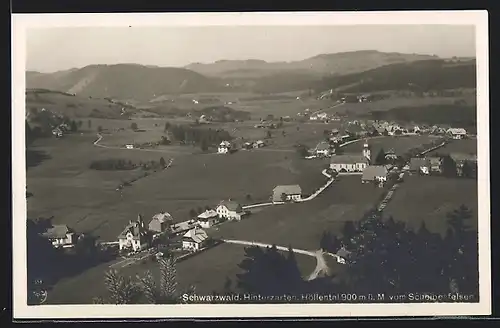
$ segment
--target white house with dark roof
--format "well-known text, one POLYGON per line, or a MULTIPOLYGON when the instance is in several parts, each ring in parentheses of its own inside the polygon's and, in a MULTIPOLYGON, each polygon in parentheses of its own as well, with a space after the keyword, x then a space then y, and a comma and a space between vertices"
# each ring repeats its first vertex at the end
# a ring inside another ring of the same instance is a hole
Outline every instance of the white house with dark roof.
POLYGON ((198 215, 197 220, 198 224, 203 228, 209 228, 216 224, 218 220, 219 216, 216 210, 209 209, 198 215))
POLYGON ((221 154, 226 154, 230 151, 231 147, 231 143, 228 141, 222 141, 219 146, 218 149, 218 153, 221 154))
POLYGON ((199 228, 195 227, 184 234, 182 238, 182 249, 192 251, 197 251, 205 247, 209 239, 208 235, 205 231, 199 228))
POLYGON ((218 215, 221 220, 223 218, 229 220, 241 220, 241 219, 245 214, 241 205, 235 201, 227 200, 228 201, 223 201, 217 206, 216 211, 218 215))
POLYGON ((171 223, 172 225, 173 218, 169 213, 165 212, 161 212, 153 216, 153 217, 148 226, 149 231, 156 233, 162 233, 170 229, 171 223))
POLYGON ((302 191, 300 186, 298 185, 279 185, 274 188, 272 198, 273 202, 290 201, 300 201, 302 196, 302 191))
POLYGON ((42 233, 42 236, 50 240, 53 246, 57 248, 62 247, 73 247, 77 240, 76 237, 76 233, 70 228, 66 225, 54 225, 50 228, 46 230, 48 231, 42 233))
POLYGON ((368 166, 363 170, 362 179, 362 183, 375 182, 383 183, 388 180, 387 179, 388 171, 386 167, 385 166, 377 165, 370 165, 372 166, 368 166))
POLYGON ((126 249, 130 249, 136 252, 147 248, 149 244, 149 233, 145 227, 144 222, 141 215, 138 215, 137 221, 129 221, 129 223, 118 237, 119 247, 120 250, 126 249))

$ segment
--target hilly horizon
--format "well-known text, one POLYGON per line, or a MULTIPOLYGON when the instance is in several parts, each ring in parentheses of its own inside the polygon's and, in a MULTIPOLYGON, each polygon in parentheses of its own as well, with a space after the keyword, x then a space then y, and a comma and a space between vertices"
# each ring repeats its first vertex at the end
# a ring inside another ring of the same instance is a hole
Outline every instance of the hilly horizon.
MULTIPOLYGON (((161 67, 152 65, 130 64, 94 65, 49 73, 26 71, 26 88, 31 89, 45 89, 83 96, 147 102, 162 95, 174 95, 194 93, 227 92, 241 91, 261 93, 275 93, 311 89, 319 91, 330 89, 328 81, 332 81, 336 88, 343 81, 354 83, 364 73, 383 67, 429 61, 445 61, 434 56, 413 54, 387 53, 371 50, 318 55, 301 61, 289 62, 270 62, 254 59, 241 61, 237 60, 221 60, 211 64, 191 64, 183 68, 175 67, 161 67)), ((412 68, 397 68, 404 70, 412 68)))

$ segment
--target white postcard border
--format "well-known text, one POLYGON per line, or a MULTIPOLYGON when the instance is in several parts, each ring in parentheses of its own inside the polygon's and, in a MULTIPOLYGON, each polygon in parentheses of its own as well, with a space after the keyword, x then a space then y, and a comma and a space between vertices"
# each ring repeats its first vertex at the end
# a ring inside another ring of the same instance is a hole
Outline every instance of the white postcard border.
POLYGON ((195 318, 218 317, 224 318, 243 317, 304 317, 431 316, 486 315, 491 313, 490 207, 489 140, 488 11, 409 11, 405 12, 306 12, 280 13, 178 13, 77 14, 12 14, 12 71, 13 87, 12 91, 13 107, 12 111, 13 225, 13 315, 15 319, 49 319, 90 318, 94 319, 117 318, 195 318), (238 25, 242 26, 313 25, 410 25, 414 24, 457 25, 476 25, 478 152, 478 216, 480 287, 480 303, 439 304, 328 304, 244 305, 240 304, 170 305, 54 305, 27 306, 26 285, 26 191, 24 114, 25 110, 25 80, 26 28, 78 27, 173 26, 238 25))

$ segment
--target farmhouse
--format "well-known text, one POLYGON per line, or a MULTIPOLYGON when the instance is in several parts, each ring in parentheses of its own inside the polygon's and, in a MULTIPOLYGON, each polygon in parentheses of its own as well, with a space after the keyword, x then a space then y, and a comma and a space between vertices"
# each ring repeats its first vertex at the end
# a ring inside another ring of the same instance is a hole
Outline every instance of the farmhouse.
POLYGON ((265 145, 264 141, 260 140, 257 140, 257 141, 253 143, 253 147, 256 148, 260 148, 265 146, 265 145))
POLYGON ((218 153, 221 154, 227 154, 231 148, 231 143, 227 141, 222 141, 219 146, 218 149, 218 153))
POLYGON ((127 144, 126 147, 126 149, 132 149, 135 147, 131 144, 127 144))
POLYGON ((56 137, 59 138, 63 136, 63 134, 60 128, 56 128, 52 130, 52 134, 56 137))
POLYGON ((316 155, 319 156, 330 156, 331 154, 331 148, 328 142, 321 142, 316 146, 315 151, 316 155))
POLYGON ((75 232, 66 225, 54 225, 41 235, 50 240, 53 246, 57 248, 62 247, 72 247, 76 243, 75 232))
POLYGON ((273 190, 273 194, 272 198, 273 202, 290 201, 298 201, 301 199, 302 191, 300 186, 298 185, 279 185, 281 186, 276 186, 273 190))
POLYGON ((198 224, 203 228, 209 228, 216 224, 218 220, 218 214, 216 211, 212 210, 207 210, 199 215, 198 216, 198 224))
POLYGON ((145 229, 144 222, 141 215, 138 215, 137 221, 130 221, 129 223, 123 231, 118 237, 119 245, 120 250, 132 248, 131 249, 136 252, 145 249, 149 243, 149 236, 147 230, 145 229))
POLYGON ((254 143, 250 142, 246 142, 243 144, 243 148, 248 150, 253 148, 254 147, 254 143))
POLYGON ((430 172, 430 164, 428 159, 422 158, 411 158, 410 163, 410 171, 425 174, 429 174, 430 172))
POLYGON ((168 213, 166 212, 162 212, 153 216, 153 217, 148 226, 149 231, 153 232, 154 233, 162 233, 170 229, 171 224, 173 220, 172 216, 168 213))
POLYGON ((386 181, 388 172, 386 167, 384 166, 380 166, 372 165, 374 166, 369 166, 364 169, 363 172, 362 179, 362 183, 373 182, 378 182, 382 183, 386 181))
POLYGON ((466 130, 462 128, 451 128, 447 130, 446 133, 454 139, 458 139, 457 140, 465 138, 467 134, 466 130))
POLYGON ((442 173, 442 158, 438 157, 430 157, 428 158, 429 162, 429 166, 430 172, 438 173, 442 173))
POLYGON ((197 251, 205 247, 209 238, 207 234, 204 230, 195 227, 195 228, 190 230, 183 235, 182 240, 182 249, 192 251, 197 251))
POLYGON ((229 200, 227 201, 223 201, 217 206, 216 211, 220 219, 221 218, 222 218, 230 220, 241 220, 242 216, 245 214, 240 204, 234 201, 229 200))

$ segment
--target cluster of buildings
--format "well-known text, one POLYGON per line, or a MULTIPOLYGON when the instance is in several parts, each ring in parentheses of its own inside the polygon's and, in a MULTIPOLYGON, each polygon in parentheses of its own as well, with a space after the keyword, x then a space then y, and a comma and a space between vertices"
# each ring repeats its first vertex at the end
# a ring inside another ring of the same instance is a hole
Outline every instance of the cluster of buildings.
POLYGON ((361 154, 345 154, 332 156, 330 162, 330 169, 335 172, 340 173, 359 173, 362 175, 361 179, 362 183, 374 182, 379 184, 381 187, 386 182, 389 172, 393 167, 389 165, 372 165, 371 160, 371 150, 368 143, 365 141, 361 154))
MULTIPOLYGON (((234 144, 229 141, 223 140, 219 145, 217 150, 218 154, 227 154, 232 152, 233 151, 237 150, 237 145, 234 144)), ((241 145, 241 149, 249 150, 252 149, 256 149, 261 148, 266 146, 266 143, 262 140, 259 140, 255 141, 248 141, 244 143, 241 145)))

